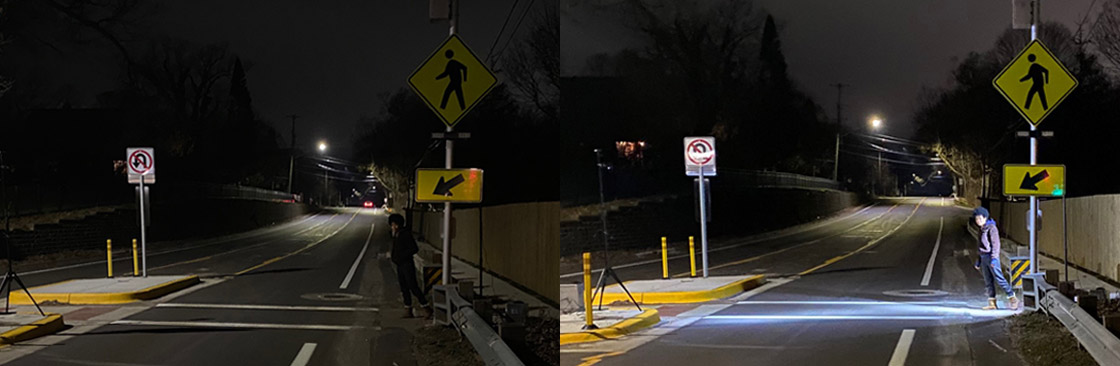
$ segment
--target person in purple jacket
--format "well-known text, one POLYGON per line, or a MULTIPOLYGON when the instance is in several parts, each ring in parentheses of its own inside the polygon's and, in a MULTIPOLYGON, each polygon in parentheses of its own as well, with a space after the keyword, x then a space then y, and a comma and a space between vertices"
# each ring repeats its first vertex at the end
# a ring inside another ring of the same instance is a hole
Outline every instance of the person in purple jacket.
POLYGON ((978 207, 973 212, 974 221, 980 228, 978 248, 979 257, 975 265, 976 270, 980 270, 984 278, 988 297, 988 305, 983 310, 997 310, 996 293, 996 287, 997 283, 1007 294, 1011 311, 1019 308, 1019 302, 1013 289, 1005 278, 1000 263, 1000 236, 994 220, 990 218, 989 211, 983 207, 978 207))

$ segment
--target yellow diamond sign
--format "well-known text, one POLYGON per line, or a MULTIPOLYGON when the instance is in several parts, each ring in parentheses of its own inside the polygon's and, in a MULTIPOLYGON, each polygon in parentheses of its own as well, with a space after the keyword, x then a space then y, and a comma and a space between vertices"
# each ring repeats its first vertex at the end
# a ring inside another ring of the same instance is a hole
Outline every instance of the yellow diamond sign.
POLYGON ((452 127, 465 115, 496 85, 497 81, 493 74, 462 41, 457 35, 452 35, 409 77, 408 82, 413 89, 440 118, 447 126, 452 127))
POLYGON ((1035 40, 1022 50, 993 81, 994 87, 1035 127, 1062 102, 1079 83, 1074 77, 1040 41, 1035 40))
POLYGON ((1004 194, 1011 196, 1045 196, 1049 197, 1062 196, 1066 195, 1065 170, 1065 165, 1038 165, 1004 164, 1003 177, 1004 194))

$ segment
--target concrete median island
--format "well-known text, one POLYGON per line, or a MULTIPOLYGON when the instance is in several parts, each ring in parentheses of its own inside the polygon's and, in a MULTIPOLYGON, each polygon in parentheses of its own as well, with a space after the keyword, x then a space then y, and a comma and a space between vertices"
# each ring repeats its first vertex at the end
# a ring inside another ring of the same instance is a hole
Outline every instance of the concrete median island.
MULTIPOLYGON (((639 304, 646 304, 696 303, 711 301, 726 298, 755 288, 763 284, 765 280, 763 275, 752 275, 750 276, 716 276, 705 278, 688 278, 626 281, 625 287, 639 304)), ((598 304, 600 300, 605 304, 630 303, 630 299, 620 286, 616 284, 606 287, 603 294, 594 298, 593 303, 598 304)))
MULTIPOLYGON (((119 304, 157 298, 199 283, 199 277, 191 274, 182 276, 165 276, 77 279, 29 288, 34 300, 40 304, 57 305, 65 304, 76 305, 119 304)), ((20 305, 30 305, 31 301, 25 292, 13 289, 10 296, 10 303, 20 305)))

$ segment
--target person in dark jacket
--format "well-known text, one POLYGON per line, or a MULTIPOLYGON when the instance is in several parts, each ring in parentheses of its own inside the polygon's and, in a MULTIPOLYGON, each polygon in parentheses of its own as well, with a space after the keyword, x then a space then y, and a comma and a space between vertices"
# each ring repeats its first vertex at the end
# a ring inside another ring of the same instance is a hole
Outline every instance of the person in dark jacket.
POLYGON ((388 257, 396 266, 396 271, 400 288, 402 293, 404 306, 405 307, 403 317, 407 318, 414 317, 412 302, 413 295, 418 299, 425 318, 430 318, 432 311, 423 291, 419 288, 413 256, 419 251, 417 244, 410 231, 405 226, 405 218, 399 214, 393 214, 388 217, 392 235, 392 247, 388 257))
POLYGON ((996 293, 996 284, 1006 292, 1011 310, 1018 310, 1019 302, 1015 295, 1014 291, 1004 276, 1000 262, 1000 236, 994 220, 990 218, 989 211, 983 207, 978 207, 973 212, 974 221, 980 228, 978 248, 979 257, 974 267, 982 272, 985 282, 988 299, 988 306, 984 307, 985 310, 997 310, 996 293))

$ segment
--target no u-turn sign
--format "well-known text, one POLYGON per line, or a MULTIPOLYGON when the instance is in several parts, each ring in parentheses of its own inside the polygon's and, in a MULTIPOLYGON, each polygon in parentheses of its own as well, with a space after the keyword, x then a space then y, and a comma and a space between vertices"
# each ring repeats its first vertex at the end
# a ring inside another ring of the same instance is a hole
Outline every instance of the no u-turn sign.
POLYGON ((687 176, 699 176, 702 169, 704 176, 716 176, 716 154, 714 137, 708 136, 706 137, 688 137, 684 138, 684 157, 687 176))
POLYGON ((145 184, 151 184, 155 183, 155 173, 154 148, 126 148, 126 168, 128 175, 128 182, 131 184, 139 184, 142 175, 145 184))

